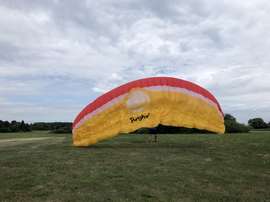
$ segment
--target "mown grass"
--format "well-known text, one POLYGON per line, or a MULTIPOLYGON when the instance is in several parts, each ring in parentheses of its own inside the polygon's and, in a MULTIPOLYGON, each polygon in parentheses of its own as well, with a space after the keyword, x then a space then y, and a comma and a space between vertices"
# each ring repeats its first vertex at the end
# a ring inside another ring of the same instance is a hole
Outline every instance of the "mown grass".
MULTIPOLYGON (((147 143, 148 135, 127 135, 118 137, 87 148, 79 148, 71 146, 71 135, 67 134, 59 135, 55 138, 21 143, 11 145, 0 143, 0 201, 270 201, 270 132, 261 132, 246 134, 234 134, 221 136, 212 134, 194 135, 159 135, 159 143, 147 143)), ((42 132, 33 132, 18 134, 0 134, 0 141, 9 138, 55 137, 55 135, 42 132)))

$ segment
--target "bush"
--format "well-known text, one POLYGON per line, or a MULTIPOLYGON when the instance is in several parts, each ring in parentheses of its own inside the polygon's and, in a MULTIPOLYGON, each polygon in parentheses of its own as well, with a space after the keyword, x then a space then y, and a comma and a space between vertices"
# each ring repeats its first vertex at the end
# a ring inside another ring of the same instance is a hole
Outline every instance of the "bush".
POLYGON ((0 130, 0 132, 6 133, 7 132, 13 132, 9 129, 11 128, 4 127, 1 127, 0 130))
POLYGON ((245 133, 250 131, 250 127, 249 127, 244 124, 239 123, 237 122, 229 121, 225 121, 225 132, 228 133, 245 133))
POLYGON ((250 127, 245 125, 245 124, 238 123, 236 119, 236 118, 229 114, 225 114, 224 118, 225 128, 225 133, 245 133, 250 131, 250 127))
POLYGON ((61 127, 63 128, 58 128, 51 131, 53 133, 59 134, 68 133, 72 133, 72 132, 71 128, 67 127, 61 127))
POLYGON ((44 130, 49 131, 53 133, 71 133, 72 129, 72 123, 70 122, 36 122, 31 125, 32 130, 44 130))
POLYGON ((264 121, 262 118, 252 118, 254 119, 250 119, 248 122, 249 125, 255 129, 261 129, 269 127, 267 126, 269 125, 265 122, 264 121))

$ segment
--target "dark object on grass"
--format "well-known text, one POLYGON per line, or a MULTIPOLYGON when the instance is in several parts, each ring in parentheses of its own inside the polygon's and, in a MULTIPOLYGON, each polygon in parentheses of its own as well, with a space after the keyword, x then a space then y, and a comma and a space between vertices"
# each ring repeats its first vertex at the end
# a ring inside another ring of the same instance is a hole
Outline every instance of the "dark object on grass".
POLYGON ((154 136, 154 142, 157 143, 157 138, 158 128, 156 127, 152 128, 149 129, 151 138, 151 143, 153 139, 154 136))

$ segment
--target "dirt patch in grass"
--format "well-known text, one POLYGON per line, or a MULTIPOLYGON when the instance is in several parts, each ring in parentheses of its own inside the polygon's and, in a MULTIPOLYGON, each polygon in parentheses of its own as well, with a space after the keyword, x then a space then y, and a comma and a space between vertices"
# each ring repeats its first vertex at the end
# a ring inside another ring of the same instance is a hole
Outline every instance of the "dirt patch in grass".
POLYGON ((6 139, 0 140, 0 147, 13 146, 35 142, 47 140, 51 140, 59 142, 60 141, 64 140, 66 138, 64 137, 39 137, 35 138, 16 138, 6 139))

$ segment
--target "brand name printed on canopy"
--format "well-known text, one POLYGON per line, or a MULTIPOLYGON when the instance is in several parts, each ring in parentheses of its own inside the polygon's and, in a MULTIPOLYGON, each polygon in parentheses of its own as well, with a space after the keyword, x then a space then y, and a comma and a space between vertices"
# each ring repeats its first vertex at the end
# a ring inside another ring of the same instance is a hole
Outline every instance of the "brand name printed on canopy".
POLYGON ((131 124, 132 123, 137 121, 141 121, 145 119, 149 118, 150 114, 151 113, 149 113, 145 115, 143 114, 139 115, 141 116, 134 117, 130 117, 131 124))

